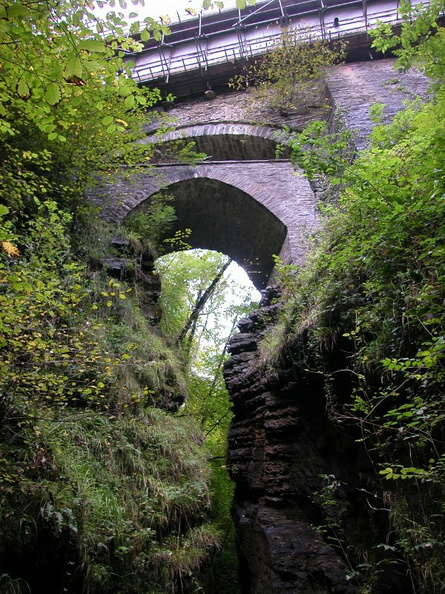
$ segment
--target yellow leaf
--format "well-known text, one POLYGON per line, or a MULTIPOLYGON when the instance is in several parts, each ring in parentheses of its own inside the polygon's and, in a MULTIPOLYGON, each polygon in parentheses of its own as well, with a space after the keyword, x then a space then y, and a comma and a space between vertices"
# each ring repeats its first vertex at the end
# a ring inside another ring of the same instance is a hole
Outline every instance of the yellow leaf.
POLYGON ((1 244, 4 251, 10 256, 15 257, 19 257, 21 254, 20 250, 13 244, 11 242, 7 241, 2 241, 1 244))

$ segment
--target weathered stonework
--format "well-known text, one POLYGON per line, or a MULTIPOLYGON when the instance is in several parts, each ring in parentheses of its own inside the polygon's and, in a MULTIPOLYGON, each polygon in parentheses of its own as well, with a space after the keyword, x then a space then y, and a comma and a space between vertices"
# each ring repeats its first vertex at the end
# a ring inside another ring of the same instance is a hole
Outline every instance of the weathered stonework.
MULTIPOLYGON (((369 107, 375 103, 385 103, 384 121, 390 121, 403 106, 404 100, 426 95, 428 87, 428 79, 415 69, 411 69, 407 72, 400 72, 394 69, 395 59, 389 58, 341 65, 330 70, 326 78, 326 87, 319 89, 310 102, 296 108, 295 112, 284 115, 276 110, 270 108, 263 102, 252 102, 251 92, 229 92, 219 95, 213 102, 206 101, 204 97, 194 98, 174 106, 167 111, 174 127, 189 138, 202 136, 204 125, 210 125, 205 134, 216 134, 215 128, 220 125, 222 130, 227 130, 226 125, 233 125, 233 132, 222 131, 223 134, 240 134, 242 126, 275 131, 281 131, 284 125, 295 131, 300 131, 313 119, 330 120, 335 110, 340 110, 348 127, 356 133, 356 144, 359 149, 363 148, 373 125, 369 117, 369 107)), ((266 131, 264 138, 270 138, 270 133, 266 131)), ((252 133, 256 136, 261 135, 257 132, 252 133)), ((153 129, 149 127, 147 133, 153 129)))
MULTIPOLYGON (((144 142, 153 142, 157 143, 156 157, 158 162, 163 160, 162 148, 173 141, 181 139, 194 140, 196 147, 196 151, 207 154, 207 161, 216 161, 271 160, 276 158, 277 144, 286 142, 287 134, 281 130, 272 127, 238 122, 214 122, 216 123, 199 124, 184 126, 178 126, 160 137, 148 136, 144 142)), ((286 157, 286 151, 282 151, 281 157, 286 157)))
POLYGON ((369 110, 372 105, 378 103, 384 104, 383 119, 384 123, 390 122, 397 113, 403 108, 405 100, 412 100, 419 96, 424 98, 428 91, 428 79, 418 71, 412 69, 407 72, 400 72, 394 69, 394 59, 384 59, 344 65, 329 72, 327 83, 332 102, 336 110, 341 110, 346 126, 354 132, 355 144, 359 150, 366 146, 373 125, 369 115, 369 110))
POLYGON ((310 418, 304 409, 303 398, 296 398, 290 385, 285 386, 287 393, 274 384, 278 378, 271 378, 258 364, 257 341, 274 317, 278 306, 271 305, 269 300, 273 293, 269 290, 262 304, 263 308, 240 322, 241 333, 233 337, 229 349, 232 355, 224 370, 225 379, 232 398, 234 417, 229 437, 228 467, 237 485, 233 509, 240 557, 240 573, 243 592, 254 594, 270 593, 331 592, 347 592, 347 586, 341 560, 331 546, 327 545, 311 525, 304 511, 319 483, 318 475, 327 470, 325 461, 317 450, 322 448, 326 440, 322 417, 315 417, 314 406, 310 418))
POLYGON ((179 103, 172 108, 168 110, 168 114, 175 126, 180 128, 207 123, 218 123, 243 124, 265 126, 281 131, 284 124, 293 130, 301 130, 311 121, 315 119, 324 119, 329 117, 328 94, 324 86, 316 89, 311 99, 296 107, 293 112, 285 115, 269 107, 265 101, 252 99, 252 93, 244 91, 230 91, 219 95, 212 101, 207 101, 204 96, 187 100, 179 103))
POLYGON ((330 72, 326 87, 319 87, 311 98, 311 106, 306 102, 285 116, 262 101, 252 101, 250 93, 227 93, 208 101, 205 96, 182 103, 168 110, 175 129, 160 137, 153 136, 155 124, 147 126, 147 143, 157 142, 158 168, 149 168, 146 173, 128 173, 115 183, 90 196, 102 209, 104 218, 120 222, 133 211, 145 207, 153 194, 162 189, 173 195, 178 218, 173 231, 188 228, 193 232, 188 241, 191 246, 221 251, 228 254, 244 267, 257 287, 262 289, 272 276, 274 263, 273 256, 278 254, 285 263, 304 263, 310 236, 317 227, 317 186, 312 188, 304 177, 295 173, 289 159, 275 160, 276 145, 286 139, 283 124, 293 131, 298 131, 315 119, 334 121, 333 113, 340 112, 347 127, 354 130, 357 149, 364 148, 372 126, 368 113, 370 105, 375 102, 386 102, 386 114, 391 117, 401 108, 403 99, 426 92, 426 79, 417 73, 398 74, 392 70, 393 59, 345 65, 330 72), (206 162, 191 166, 172 164, 165 160, 163 148, 181 138, 195 142, 197 150, 208 155, 206 162))
POLYGON ((315 197, 307 180, 301 176, 296 176, 290 162, 286 161, 228 162, 205 163, 194 166, 175 165, 158 168, 156 177, 152 172, 134 174, 111 185, 103 187, 93 199, 102 209, 103 216, 109 220, 120 221, 136 209, 142 209, 153 194, 164 188, 175 196, 175 207, 178 219, 177 224, 172 230, 188 228, 193 232, 187 240, 190 246, 217 250, 228 254, 245 267, 255 285, 260 289, 265 286, 274 266, 272 255, 278 253, 284 262, 303 262, 307 249, 308 236, 315 230, 317 223, 315 197))

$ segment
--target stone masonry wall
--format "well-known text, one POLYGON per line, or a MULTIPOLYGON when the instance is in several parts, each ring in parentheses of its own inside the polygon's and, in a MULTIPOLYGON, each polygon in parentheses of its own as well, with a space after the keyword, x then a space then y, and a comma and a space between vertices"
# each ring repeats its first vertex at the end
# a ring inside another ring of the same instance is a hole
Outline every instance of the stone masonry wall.
POLYGON ((309 122, 315 119, 331 120, 334 110, 341 110, 348 127, 356 132, 356 144, 359 149, 364 147, 372 127, 372 123, 369 117, 369 107, 375 103, 385 103, 384 120, 389 121, 403 106, 403 101, 426 95, 429 82, 421 73, 413 69, 406 72, 400 72, 394 69, 394 59, 390 58, 342 65, 329 71, 326 82, 328 86, 315 94, 311 105, 301 105, 292 112, 285 115, 269 108, 262 103, 252 102, 250 92, 231 92, 218 96, 213 101, 207 101, 204 96, 175 106, 167 112, 179 128, 212 123, 251 123, 281 129, 285 125, 296 131, 302 130, 309 122))
POLYGON ((370 107, 377 102, 385 105, 383 113, 383 122, 390 122, 393 118, 403 107, 404 101, 426 96, 428 89, 428 79, 418 71, 414 69, 404 72, 400 72, 394 69, 394 59, 383 59, 372 61, 345 65, 333 70, 329 73, 327 82, 333 106, 337 110, 341 112, 347 127, 355 132, 355 144, 359 150, 366 146, 372 127, 372 123, 369 114, 370 107))

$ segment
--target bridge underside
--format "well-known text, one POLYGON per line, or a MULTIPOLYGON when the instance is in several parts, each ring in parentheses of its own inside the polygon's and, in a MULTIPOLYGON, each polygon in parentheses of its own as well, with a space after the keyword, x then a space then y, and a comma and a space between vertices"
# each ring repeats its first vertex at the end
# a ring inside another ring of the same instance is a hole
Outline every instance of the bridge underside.
MULTIPOLYGON (((287 234, 287 227, 266 208, 240 189, 213 179, 190 179, 169 185, 163 190, 174 197, 173 205, 178 219, 167 235, 171 236, 175 231, 190 229, 192 233, 186 240, 192 248, 210 249, 227 254, 244 268, 257 289, 261 289, 266 286, 274 267, 273 255, 280 253, 287 234)), ((138 206, 137 210, 143 209, 150 203, 149 199, 138 206)))
MULTIPOLYGON (((193 141, 197 152, 206 154, 211 161, 240 161, 263 160, 271 160, 276 158, 277 141, 243 134, 238 135, 228 134, 223 134, 219 135, 207 135, 188 137, 186 141, 193 141)), ((161 156, 163 151, 171 155, 173 146, 169 146, 176 141, 162 143, 159 149, 161 156)), ((289 151, 283 151, 281 156, 287 156, 289 151)))
MULTIPOLYGON (((307 238, 317 227, 316 200, 308 181, 302 176, 296 176, 291 163, 285 159, 273 159, 280 134, 277 130, 258 125, 213 122, 212 124, 186 126, 169 133, 156 143, 156 152, 159 158, 157 167, 150 169, 137 168, 94 190, 90 198, 100 209, 105 219, 120 223, 133 213, 143 210, 150 205, 152 197, 161 191, 173 196, 172 205, 175 209, 176 221, 168 236, 188 228, 192 232, 187 242, 192 248, 211 249, 227 254, 245 269, 256 288, 261 289, 267 285, 273 273, 275 254, 285 263, 303 264, 307 251, 307 238), (169 144, 181 139, 195 142, 199 151, 209 155, 208 159, 195 165, 171 163, 173 152, 169 144)), ((154 140, 147 136, 147 142, 154 140)))
POLYGON ((155 86, 178 97, 184 97, 201 93, 209 89, 219 90, 225 88, 232 77, 244 69, 249 62, 267 53, 278 44, 284 28, 297 31, 301 39, 311 42, 315 40, 334 41, 341 37, 348 40, 347 51, 348 61, 365 60, 374 56, 368 31, 374 28, 379 21, 396 26, 400 24, 399 0, 270 0, 266 2, 257 2, 255 6, 248 6, 242 11, 231 9, 211 14, 202 13, 197 18, 172 24, 170 34, 159 42, 153 39, 149 40, 141 53, 131 57, 133 62, 133 77, 138 82, 155 86))

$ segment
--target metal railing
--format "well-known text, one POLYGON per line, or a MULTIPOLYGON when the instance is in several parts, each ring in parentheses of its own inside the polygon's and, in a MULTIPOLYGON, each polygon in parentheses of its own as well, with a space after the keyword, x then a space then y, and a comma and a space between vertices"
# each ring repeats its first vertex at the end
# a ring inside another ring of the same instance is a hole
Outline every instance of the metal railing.
MULTIPOLYGON (((213 36, 214 47, 207 37, 196 37, 194 48, 190 43, 178 44, 173 47, 163 44, 146 52, 133 69, 133 77, 139 82, 157 81, 162 80, 168 82, 171 77, 176 75, 199 70, 205 70, 214 65, 237 62, 265 54, 273 49, 278 43, 283 32, 278 25, 274 26, 270 25, 249 30, 238 28, 213 36)), ((336 19, 331 16, 332 22, 326 24, 326 16, 338 10, 338 6, 326 9, 316 15, 312 13, 311 18, 318 21, 315 25, 300 18, 298 24, 292 23, 288 26, 291 31, 295 26, 301 29, 302 39, 309 41, 322 40, 332 40, 366 32, 375 26, 378 21, 397 25, 400 19, 397 2, 392 2, 390 8, 387 3, 379 2, 373 11, 373 5, 362 5, 355 15, 336 19)))

